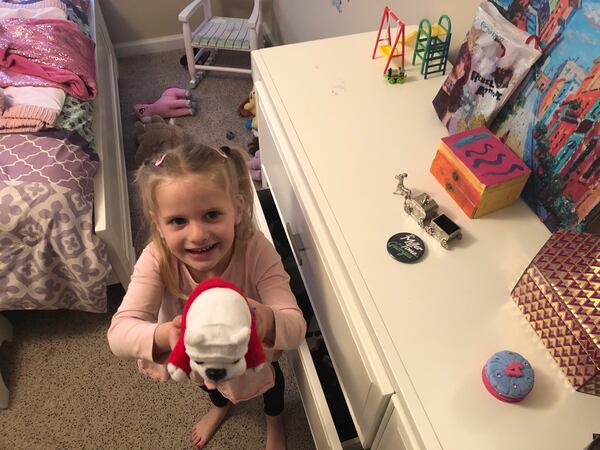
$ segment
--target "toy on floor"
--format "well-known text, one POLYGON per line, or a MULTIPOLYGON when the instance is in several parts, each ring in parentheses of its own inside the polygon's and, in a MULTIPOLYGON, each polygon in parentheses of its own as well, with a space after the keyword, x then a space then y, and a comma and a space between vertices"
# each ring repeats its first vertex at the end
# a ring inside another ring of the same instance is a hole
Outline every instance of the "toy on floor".
POLYGON ((178 146, 182 141, 184 137, 184 132, 182 128, 174 124, 167 123, 161 116, 152 116, 149 123, 135 122, 134 127, 134 135, 138 145, 135 155, 135 161, 138 166, 158 152, 178 146))
POLYGON ((189 297, 184 307, 182 317, 180 338, 168 359, 167 369, 172 378, 177 381, 186 381, 192 371, 206 380, 217 382, 225 381, 241 375, 248 369, 259 370, 265 362, 265 354, 257 332, 255 318, 245 297, 237 286, 226 280, 218 278, 212 278, 199 284, 189 297))
POLYGON ((244 104, 243 109, 248 112, 253 116, 256 116, 256 94, 254 88, 253 88, 250 93, 248 99, 248 101, 244 104))
POLYGON ((256 116, 257 112, 256 105, 256 93, 254 87, 249 94, 248 101, 244 104, 243 108, 250 116, 246 121, 245 125, 248 130, 252 131, 254 138, 253 142, 248 145, 248 150, 252 157, 248 162, 248 166, 250 171, 251 177, 254 181, 261 182, 262 180, 260 155, 258 143, 257 120, 256 116))
POLYGON ((196 103, 192 100, 190 91, 186 89, 172 87, 167 89, 161 94, 160 98, 153 103, 140 103, 133 106, 134 114, 143 122, 150 122, 151 117, 157 115, 163 118, 170 118, 194 115, 196 111, 196 103))
POLYGON ((252 158, 248 161, 248 165, 250 172, 252 180, 259 182, 262 182, 261 165, 260 154, 260 150, 257 150, 252 158))
POLYGON ((255 154, 259 149, 259 140, 257 136, 254 136, 252 142, 248 143, 247 145, 247 149, 250 155, 254 156, 255 154))
POLYGON ((261 169, 261 165, 259 144, 259 140, 257 136, 253 137, 253 141, 248 144, 247 147, 248 152, 252 157, 248 162, 248 168, 249 168, 252 180, 259 182, 263 181, 262 180, 261 169))
POLYGON ((253 88, 251 92, 250 91, 248 102, 244 105, 243 109, 248 112, 250 116, 248 118, 245 125, 247 129, 252 131, 256 135, 257 128, 256 109, 256 94, 253 88))
POLYGON ((250 101, 250 97, 247 97, 238 105, 237 110, 240 116, 244 118, 247 118, 253 115, 250 111, 248 111, 245 107, 250 101))

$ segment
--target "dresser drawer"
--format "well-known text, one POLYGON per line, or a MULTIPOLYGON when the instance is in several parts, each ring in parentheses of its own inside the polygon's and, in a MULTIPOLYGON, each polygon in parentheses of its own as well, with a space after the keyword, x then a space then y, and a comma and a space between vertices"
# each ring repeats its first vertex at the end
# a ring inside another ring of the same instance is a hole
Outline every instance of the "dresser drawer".
POLYGON ((371 450, 415 450, 423 448, 423 445, 419 438, 412 433, 413 427, 410 420, 403 411, 406 410, 400 405, 400 400, 397 395, 393 395, 391 398, 383 418, 380 429, 376 436, 371 450))
MULTIPOLYGON (((340 440, 322 388, 312 358, 307 341, 305 339, 297 350, 285 352, 294 373, 312 435, 318 450, 324 449, 339 450, 343 448, 340 440)), ((254 212, 256 225, 271 242, 273 242, 267 221, 261 207, 261 204, 255 191, 254 200, 254 212)))
MULTIPOLYGON (((332 268, 321 246, 326 236, 318 236, 314 221, 323 220, 318 217, 309 217, 305 212, 306 204, 299 201, 296 192, 301 181, 289 175, 294 161, 293 150, 261 81, 254 83, 257 94, 257 113, 263 175, 271 189, 278 211, 283 223, 312 306, 323 336, 362 445, 366 448, 371 446, 388 401, 393 391, 381 362, 375 357, 377 350, 362 317, 352 314, 344 302, 357 302, 356 298, 349 298, 353 290, 344 284, 343 276, 337 277, 340 267, 332 268)), ((307 193, 303 198, 303 202, 311 202, 310 197, 307 193)))

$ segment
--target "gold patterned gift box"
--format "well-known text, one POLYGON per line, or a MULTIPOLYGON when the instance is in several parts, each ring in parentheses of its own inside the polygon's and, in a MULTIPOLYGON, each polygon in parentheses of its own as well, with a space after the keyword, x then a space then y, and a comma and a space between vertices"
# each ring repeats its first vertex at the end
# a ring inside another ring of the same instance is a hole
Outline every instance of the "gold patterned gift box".
POLYGON ((551 236, 530 264, 513 290, 512 295, 514 300, 572 384, 578 391, 600 396, 600 236, 563 230, 559 230, 551 236))

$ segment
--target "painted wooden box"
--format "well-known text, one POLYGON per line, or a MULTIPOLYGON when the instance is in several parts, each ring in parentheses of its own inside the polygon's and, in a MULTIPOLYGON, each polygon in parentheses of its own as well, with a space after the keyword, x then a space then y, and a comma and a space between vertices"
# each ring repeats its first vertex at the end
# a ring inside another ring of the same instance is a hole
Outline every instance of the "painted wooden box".
POLYGON ((566 376, 569 381, 578 391, 600 396, 600 236, 558 229, 546 243, 530 264, 512 291, 512 297, 566 376))
POLYGON ((467 215, 471 218, 476 218, 509 205, 518 199, 530 174, 530 170, 517 155, 506 146, 490 131, 485 127, 477 128, 442 138, 431 166, 430 171, 467 215))

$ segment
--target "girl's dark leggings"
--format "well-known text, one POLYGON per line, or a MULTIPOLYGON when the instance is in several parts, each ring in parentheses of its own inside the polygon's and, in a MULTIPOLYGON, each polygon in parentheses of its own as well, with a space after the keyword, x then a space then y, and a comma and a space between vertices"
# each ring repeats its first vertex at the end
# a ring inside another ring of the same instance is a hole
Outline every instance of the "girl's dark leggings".
MULTIPOLYGON (((275 379, 274 386, 263 394, 264 406, 264 414, 271 416, 277 416, 283 411, 284 405, 284 397, 285 381, 278 362, 271 362, 274 369, 275 379)), ((219 407, 223 407, 228 404, 229 400, 225 397, 216 389, 209 389, 202 385, 201 388, 207 392, 213 405, 219 407)))

